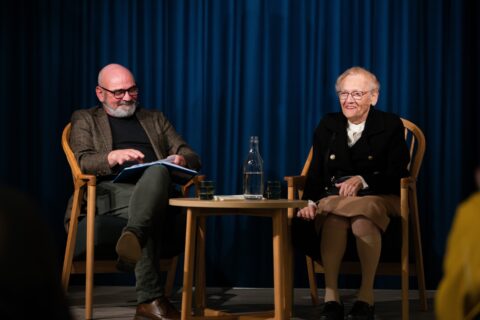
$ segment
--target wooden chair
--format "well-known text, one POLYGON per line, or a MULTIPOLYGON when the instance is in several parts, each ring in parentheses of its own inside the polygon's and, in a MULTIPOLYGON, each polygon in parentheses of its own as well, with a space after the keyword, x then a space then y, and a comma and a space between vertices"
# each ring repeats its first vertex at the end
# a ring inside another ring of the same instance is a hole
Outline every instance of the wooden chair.
MULTIPOLYGON (((408 280, 410 275, 416 275, 418 282, 420 306, 423 311, 427 311, 427 304, 422 250, 416 187, 416 182, 425 151, 425 138, 423 132, 413 123, 405 119, 401 119, 405 128, 405 138, 408 145, 411 159, 409 166, 410 176, 401 179, 400 183, 401 189, 400 193, 401 215, 398 219, 401 219, 401 250, 400 263, 384 262, 381 260, 377 270, 377 275, 401 275, 402 291, 402 319, 408 319, 409 315, 409 300, 408 296, 409 284, 408 280), (415 253, 415 263, 409 264, 409 235, 413 236, 413 245, 415 253), (410 221, 412 226, 411 235, 409 229, 409 225, 410 221)), ((290 176, 284 177, 288 184, 288 199, 302 198, 306 178, 312 159, 313 152, 311 148, 300 176, 290 176)), ((306 262, 311 296, 313 305, 318 305, 318 294, 315 273, 324 273, 323 267, 318 261, 314 261, 311 257, 306 256, 306 262)), ((347 274, 361 274, 361 269, 358 261, 353 262, 343 261, 340 272, 347 274)), ((291 209, 289 215, 292 219, 295 213, 291 209)))
MULTIPOLYGON (((116 217, 100 216, 95 216, 96 186, 96 176, 83 174, 69 145, 69 138, 72 124, 68 123, 62 133, 62 146, 71 169, 74 187, 73 202, 63 265, 62 282, 63 288, 67 291, 71 274, 86 274, 85 303, 85 319, 92 319, 93 279, 95 273, 117 273, 116 264, 115 243, 121 233, 122 228, 126 225, 126 219, 116 217), (78 237, 86 234, 86 250, 85 259, 77 259, 81 250, 77 242, 78 237), (85 190, 87 191, 86 210, 86 217, 80 220, 81 205, 85 190), (104 252, 108 250, 109 254, 103 255, 97 260, 96 250, 104 252), (97 231, 102 228, 102 232, 97 231)), ((170 297, 173 288, 178 256, 178 251, 170 257, 170 253, 166 253, 167 258, 160 260, 160 270, 167 272, 165 288, 165 295, 170 297)), ((195 186, 205 177, 199 175, 182 187, 182 195, 187 195, 190 187, 195 186)), ((182 230, 184 238, 184 226, 182 230)))

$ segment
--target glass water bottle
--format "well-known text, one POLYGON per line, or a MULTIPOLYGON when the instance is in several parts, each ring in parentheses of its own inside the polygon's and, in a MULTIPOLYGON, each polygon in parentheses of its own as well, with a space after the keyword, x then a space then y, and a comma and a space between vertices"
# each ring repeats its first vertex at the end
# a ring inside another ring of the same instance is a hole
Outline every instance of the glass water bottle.
POLYGON ((250 145, 248 154, 243 167, 243 188, 244 198, 249 200, 256 199, 262 199, 264 191, 264 180, 263 161, 260 155, 259 150, 259 140, 257 136, 252 136, 250 139, 250 145))

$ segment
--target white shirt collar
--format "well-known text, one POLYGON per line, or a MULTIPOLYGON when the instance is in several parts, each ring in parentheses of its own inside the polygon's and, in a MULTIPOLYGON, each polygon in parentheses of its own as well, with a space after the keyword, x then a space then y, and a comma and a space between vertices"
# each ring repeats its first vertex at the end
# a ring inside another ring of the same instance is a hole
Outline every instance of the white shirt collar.
POLYGON ((347 132, 348 140, 348 146, 350 147, 354 145, 360 138, 365 126, 365 121, 359 124, 355 124, 349 121, 348 122, 347 132))
POLYGON ((365 121, 359 124, 355 124, 349 121, 348 122, 348 126, 347 130, 350 130, 354 132, 362 132, 364 129, 365 125, 365 121))

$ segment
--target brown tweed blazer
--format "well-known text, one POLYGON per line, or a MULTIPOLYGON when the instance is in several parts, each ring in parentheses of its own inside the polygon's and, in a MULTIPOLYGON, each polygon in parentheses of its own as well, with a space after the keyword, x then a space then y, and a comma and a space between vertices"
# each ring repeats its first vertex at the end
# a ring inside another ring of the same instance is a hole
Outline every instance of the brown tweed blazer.
MULTIPOLYGON (((108 175, 112 173, 111 169, 108 164, 107 156, 112 149, 112 138, 111 131, 107 115, 102 107, 93 107, 95 108, 78 110, 74 112, 71 119, 72 127, 70 138, 70 145, 81 168, 82 172, 99 176, 108 175)), ((188 167, 192 169, 198 170, 201 165, 199 156, 192 150, 162 113, 158 111, 137 108, 135 114, 146 133, 159 160, 173 154, 178 154, 184 156, 188 167)))

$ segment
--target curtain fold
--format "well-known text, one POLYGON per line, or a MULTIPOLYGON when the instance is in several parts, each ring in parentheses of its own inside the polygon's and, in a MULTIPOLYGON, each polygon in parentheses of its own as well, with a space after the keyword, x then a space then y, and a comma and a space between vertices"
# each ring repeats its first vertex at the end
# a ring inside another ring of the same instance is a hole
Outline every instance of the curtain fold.
MULTIPOLYGON (((242 191, 242 167, 251 134, 259 136, 261 154, 265 163, 266 180, 283 180, 283 176, 299 174, 311 145, 313 130, 326 113, 340 110, 334 87, 336 77, 350 66, 361 65, 378 75, 381 87, 378 109, 394 112, 416 123, 427 135, 427 151, 419 181, 419 196, 428 288, 435 288, 441 274, 441 264, 447 236, 456 205, 473 190, 473 167, 480 159, 478 93, 480 88, 478 3, 442 0, 408 1, 249 0, 235 1, 225 0, 105 1, 18 0, 1 5, 0 88, 3 100, 0 109, 0 182, 17 187, 35 196, 42 205, 42 212, 54 228, 60 248, 64 244, 63 213, 71 188, 70 174, 60 146, 61 131, 75 109, 92 107, 96 104, 95 89, 97 73, 104 64, 115 62, 129 67, 137 78, 142 106, 161 110, 203 159, 202 172, 215 181, 218 194, 236 194, 242 191)), ((207 278, 211 286, 272 286, 270 224, 251 218, 233 217, 225 219, 209 219, 207 229, 207 278)), ((302 258, 296 267, 298 287, 307 285, 302 258)))

